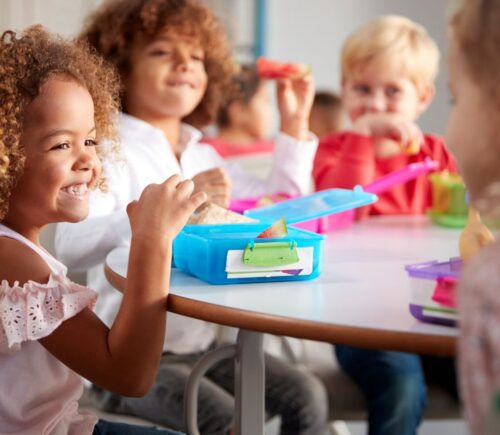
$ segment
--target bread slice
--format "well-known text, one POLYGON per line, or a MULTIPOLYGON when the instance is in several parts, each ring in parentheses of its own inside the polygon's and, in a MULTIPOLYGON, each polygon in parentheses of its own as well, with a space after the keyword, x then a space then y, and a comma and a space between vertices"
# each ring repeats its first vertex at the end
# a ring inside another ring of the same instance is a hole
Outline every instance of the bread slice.
POLYGON ((209 203, 199 212, 192 215, 188 220, 188 224, 213 224, 236 223, 245 223, 258 222, 254 219, 252 219, 245 216, 231 211, 212 203, 209 203))

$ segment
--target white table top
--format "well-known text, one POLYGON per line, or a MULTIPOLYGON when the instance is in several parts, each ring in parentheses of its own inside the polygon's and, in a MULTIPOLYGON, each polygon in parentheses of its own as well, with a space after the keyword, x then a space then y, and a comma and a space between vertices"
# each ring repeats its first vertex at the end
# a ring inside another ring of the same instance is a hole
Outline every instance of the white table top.
MULTIPOLYGON (((324 245, 323 269, 319 278, 310 281, 213 286, 174 269, 171 282, 171 294, 202 303, 259 314, 267 317, 284 319, 306 325, 311 322, 323 324, 323 328, 359 328, 386 333, 400 333, 398 341, 419 338, 417 334, 452 339, 457 336, 457 328, 422 323, 413 318, 409 311, 409 280, 404 265, 433 260, 445 260, 458 255, 458 239, 460 230, 432 226, 425 216, 372 217, 351 227, 329 234, 324 245)), ((128 248, 117 248, 107 256, 107 266, 119 275, 126 276, 128 248)), ((388 346, 402 350, 409 349, 405 343, 393 345, 392 341, 388 346)), ((286 334, 282 331, 263 328, 262 330, 288 335, 301 336, 297 333, 286 334)), ((187 315, 198 318, 198 314, 190 311, 187 315)), ((324 339, 309 334, 308 338, 324 339)), ((351 337, 339 342, 352 342, 351 337)), ((416 351, 427 349, 416 346, 416 351)), ((229 324, 223 320, 216 323, 229 324)), ((360 344, 357 339, 351 344, 360 344)), ((435 353, 435 347, 429 351, 435 353)))

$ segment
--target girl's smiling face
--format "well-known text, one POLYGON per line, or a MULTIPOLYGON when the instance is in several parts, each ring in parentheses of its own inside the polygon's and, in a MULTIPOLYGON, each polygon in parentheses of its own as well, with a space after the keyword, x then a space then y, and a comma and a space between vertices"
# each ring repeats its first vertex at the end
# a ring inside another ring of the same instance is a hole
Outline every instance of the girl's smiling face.
POLYGON ((26 157, 23 174, 13 191, 9 201, 9 208, 5 221, 21 232, 50 223, 64 221, 77 222, 88 216, 88 191, 93 188, 99 176, 101 166, 96 150, 96 131, 94 121, 94 103, 87 90, 68 77, 56 76, 47 81, 42 87, 39 94, 27 107, 24 113, 24 123, 21 141, 26 157))
POLYGON ((149 43, 142 44, 138 42, 133 45, 130 60, 130 70, 124 81, 125 89, 124 105, 127 113, 153 123, 166 118, 174 118, 179 120, 193 112, 201 101, 206 90, 208 79, 204 63, 204 52, 200 44, 188 38, 163 32, 149 43))

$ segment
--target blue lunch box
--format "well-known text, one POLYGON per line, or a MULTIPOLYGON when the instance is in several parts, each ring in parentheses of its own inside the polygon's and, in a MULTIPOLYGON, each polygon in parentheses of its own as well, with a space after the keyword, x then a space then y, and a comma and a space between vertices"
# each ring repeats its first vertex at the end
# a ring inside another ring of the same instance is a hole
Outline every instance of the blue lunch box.
POLYGON ((288 200, 262 208, 249 210, 245 215, 259 221, 255 223, 186 225, 174 241, 173 250, 175 266, 183 271, 211 284, 226 284, 310 280, 321 274, 322 254, 324 236, 291 226, 293 224, 348 210, 372 203, 377 200, 377 196, 363 191, 359 186, 352 190, 346 189, 329 189, 305 196, 288 200), (280 238, 256 239, 259 234, 283 216, 287 222, 288 232, 287 236, 280 238))

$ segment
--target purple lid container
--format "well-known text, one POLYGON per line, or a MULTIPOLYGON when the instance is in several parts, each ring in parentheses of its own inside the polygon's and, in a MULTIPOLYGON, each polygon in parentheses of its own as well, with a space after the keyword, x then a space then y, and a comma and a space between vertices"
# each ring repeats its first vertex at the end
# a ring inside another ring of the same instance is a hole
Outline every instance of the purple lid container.
POLYGON ((455 257, 446 262, 440 262, 436 260, 433 261, 415 264, 405 266, 405 269, 408 273, 410 277, 425 279, 434 279, 446 277, 450 277, 458 279, 462 264, 462 260, 458 257, 455 257))

